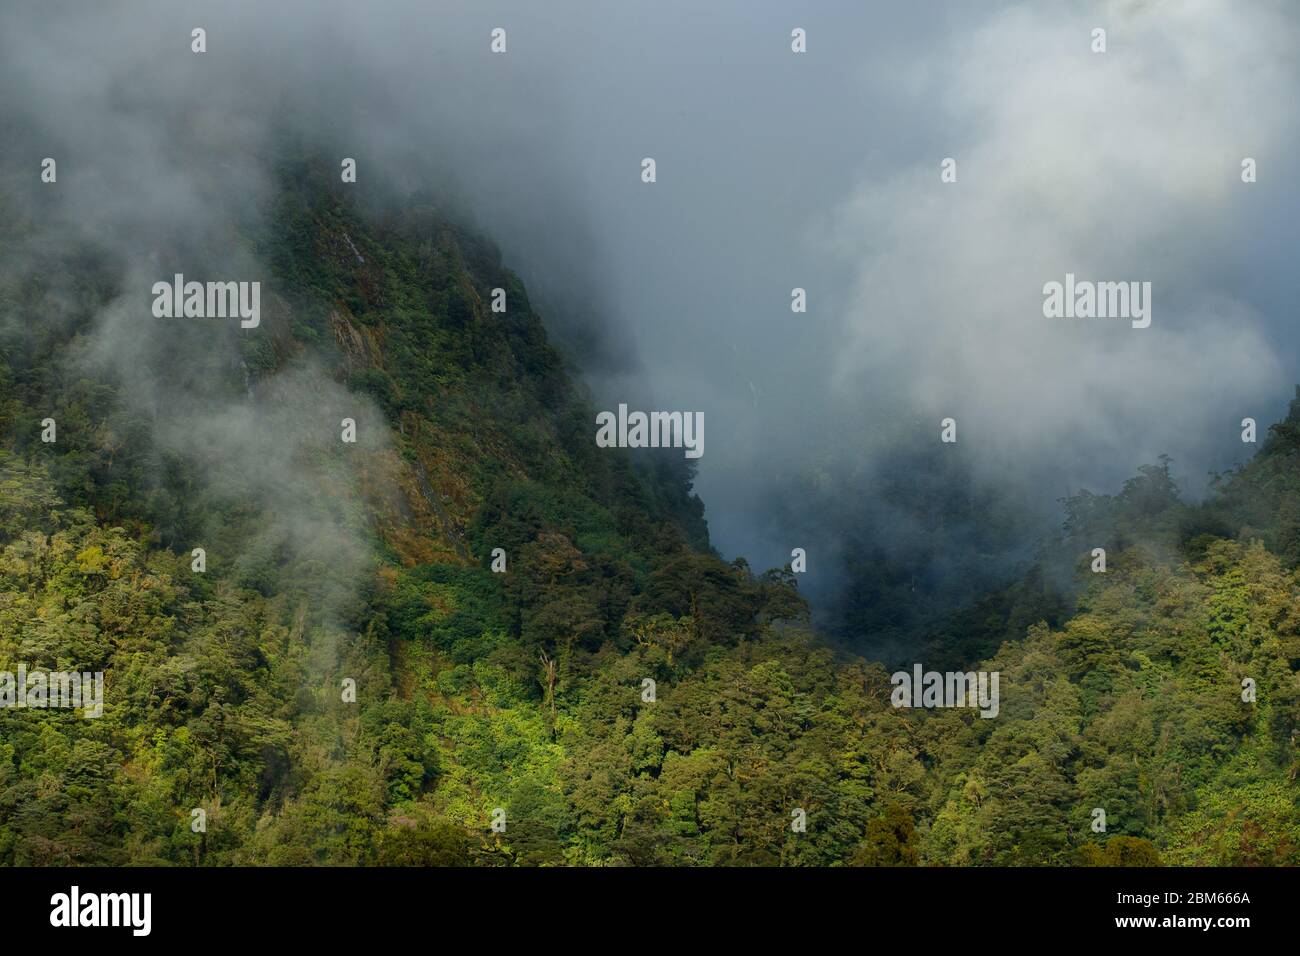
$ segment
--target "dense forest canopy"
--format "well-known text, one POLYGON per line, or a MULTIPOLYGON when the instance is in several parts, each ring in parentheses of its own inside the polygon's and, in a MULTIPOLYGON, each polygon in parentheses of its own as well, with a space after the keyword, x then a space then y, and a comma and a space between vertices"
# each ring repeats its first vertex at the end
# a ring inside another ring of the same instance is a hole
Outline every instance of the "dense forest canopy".
MULTIPOLYGON (((427 196, 388 209, 354 209, 312 164, 284 164, 263 220, 238 224, 232 240, 265 270, 264 317, 258 330, 149 317, 140 279, 97 247, 54 247, 31 216, 0 216, 0 497, 0 667, 104 672, 104 715, 0 707, 0 864, 646 865, 1291 864, 1300 862, 1296 735, 1300 720, 1300 398, 1249 464, 1220 478, 1207 501, 1183 502, 1164 460, 1144 468, 1113 495, 1082 493, 1063 502, 1062 526, 1013 583, 976 596, 917 635, 917 659, 929 667, 1000 672, 1000 714, 893 708, 889 667, 832 648, 813 631, 791 567, 761 573, 712 552, 690 462, 680 455, 595 448, 593 407, 548 339, 523 287, 490 244, 453 224, 427 196), (356 419, 358 443, 337 440, 341 417, 356 419), (490 312, 491 289, 507 290, 507 312, 490 312), (1089 570, 1094 547, 1108 552, 1106 573, 1089 570), (42 441, 43 420, 57 423, 57 439, 42 441)), ((857 580, 877 610, 905 583, 864 549, 857 580)), ((203 248, 155 250, 158 277, 203 272, 203 248)))

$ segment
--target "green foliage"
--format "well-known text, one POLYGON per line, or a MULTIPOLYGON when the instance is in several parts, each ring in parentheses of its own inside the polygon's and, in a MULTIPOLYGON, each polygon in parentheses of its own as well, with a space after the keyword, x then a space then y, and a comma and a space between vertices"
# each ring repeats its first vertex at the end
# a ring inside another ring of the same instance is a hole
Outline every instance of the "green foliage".
POLYGON ((919 861, 915 828, 911 814, 897 804, 889 804, 883 815, 869 822, 864 843, 853 856, 851 863, 855 866, 915 866, 919 861))
MULTIPOLYGON (((375 562, 334 566, 256 533, 268 517, 260 503, 218 495, 196 464, 160 447, 122 399, 124 384, 73 363, 70 346, 115 293, 112 264, 88 257, 76 266, 78 294, 55 293, 38 279, 0 283, 0 666, 104 671, 105 715, 0 708, 0 864, 349 865, 1267 865, 1300 863, 1296 737, 1300 730, 1300 400, 1253 463, 1224 478, 1206 505, 1182 504, 1165 461, 1143 469, 1114 496, 1081 494, 1066 501, 1063 534, 1022 580, 976 598, 930 631, 926 663, 1001 673, 1001 713, 988 721, 969 710, 895 711, 883 666, 836 656, 806 629, 808 613, 789 570, 757 574, 711 553, 689 466, 660 457, 640 466, 591 442, 592 413, 496 249, 444 221, 429 202, 367 216, 346 205, 316 168, 295 165, 250 241, 286 305, 284 319, 241 356, 250 377, 270 380, 306 355, 376 402, 390 423, 399 502, 340 485, 343 518, 365 527, 375 562), (1108 548, 1108 571, 1060 588, 1055 559, 1074 570, 1096 541, 1108 548), (200 529, 210 529, 210 570, 192 573, 188 552, 200 529), (57 446, 42 445, 32 425, 49 412, 60 422, 57 446), (508 313, 493 316, 484 305, 495 286, 508 290, 508 313), (330 601, 344 573, 357 575, 347 601, 330 601), (1089 828, 1096 806, 1108 816, 1104 843, 1089 828), (507 552, 507 573, 492 572, 492 549, 507 552), (343 677, 357 681, 357 703, 342 700, 343 677), (1257 700, 1242 700, 1243 679, 1255 681, 1257 700)), ((883 620, 916 585, 885 569, 860 598, 883 620)), ((1000 515, 986 538, 1004 538, 1012 519, 1000 515)))
POLYGON ((1144 839, 1124 836, 1117 836, 1105 841, 1104 848, 1094 843, 1086 843, 1080 849, 1078 855, 1078 865, 1094 867, 1150 867, 1163 865, 1160 854, 1150 842, 1144 839))

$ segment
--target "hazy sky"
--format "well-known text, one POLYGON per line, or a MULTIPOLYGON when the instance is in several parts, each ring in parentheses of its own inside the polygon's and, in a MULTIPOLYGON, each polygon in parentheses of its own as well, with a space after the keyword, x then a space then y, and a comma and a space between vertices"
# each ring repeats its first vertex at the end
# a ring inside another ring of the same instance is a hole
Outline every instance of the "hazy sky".
POLYGON ((359 191, 430 189, 450 198, 500 245, 550 325, 573 347, 602 408, 620 402, 705 412, 707 442, 698 482, 717 547, 765 566, 788 561, 791 528, 771 526, 772 495, 790 475, 824 470, 853 477, 845 487, 869 499, 871 467, 894 444, 939 437, 939 419, 956 417, 962 446, 983 480, 1047 501, 1085 485, 1105 492, 1164 451, 1193 489, 1208 470, 1244 458, 1239 421, 1249 415, 1265 426, 1282 412, 1297 378, 1294 255, 1300 230, 1294 172, 1299 7, 1279 2, 950 3, 566 2, 131 2, 7 5, 0 15, 0 114, 5 182, 35 174, 44 155, 60 158, 60 215, 83 236, 134 245, 141 260, 165 241, 209 243, 232 208, 254 209, 264 190, 263 143, 290 126, 359 161, 359 191), (1154 307, 1150 329, 1111 319, 1044 319, 1041 286, 1070 272, 1084 279, 1151 281, 1154 307), (1241 158, 1258 160, 1258 183, 1241 183, 1241 158), (208 53, 190 52, 191 28, 206 28, 208 53), (658 183, 640 182, 641 158, 656 159, 658 183), (490 53, 489 32, 506 28, 507 53, 490 53), (789 293, 806 288, 808 313, 792 314, 789 293), (957 159, 957 183, 940 183, 943 158, 957 159), (790 52, 792 28, 807 30, 807 53, 790 52), (1107 52, 1090 51, 1092 28, 1107 29, 1107 52))

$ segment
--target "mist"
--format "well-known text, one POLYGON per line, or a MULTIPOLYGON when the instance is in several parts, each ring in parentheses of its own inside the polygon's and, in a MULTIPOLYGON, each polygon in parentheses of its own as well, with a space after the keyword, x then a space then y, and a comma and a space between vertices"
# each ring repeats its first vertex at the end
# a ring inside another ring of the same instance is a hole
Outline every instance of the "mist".
MULTIPOLYGON (((841 586, 844 535, 900 540, 925 520, 879 495, 903 466, 949 453, 965 494, 1019 505, 1047 528, 1057 498, 1083 487, 1107 491, 1164 453, 1189 494, 1201 493, 1206 474, 1248 457, 1240 420, 1276 421, 1296 380, 1297 190, 1287 164, 1296 153, 1297 15, 1289 4, 1212 2, 819 4, 811 12, 736 2, 597 3, 237 2, 57 4, 0 11, 0 125, 6 144, 0 189, 58 236, 110 249, 123 263, 124 296, 158 278, 162 261, 257 278, 259 265, 221 243, 228 221, 259 216, 275 145, 293 137, 323 156, 358 160, 357 198, 375 203, 425 190, 498 243, 600 406, 702 410, 710 439, 696 479, 716 548, 760 567, 786 565, 795 546, 810 553, 806 587, 816 598, 841 586), (1043 284, 1065 277, 1153 283, 1153 323, 1043 317, 1043 284), (58 190, 39 185, 40 161, 58 158, 58 190), (940 447, 940 421, 955 418, 958 442, 940 447), (207 30, 207 53, 190 52, 192 28, 207 30), (490 30, 507 30, 507 52, 490 52, 490 30), (807 53, 791 53, 790 31, 807 30, 807 53), (1258 182, 1241 182, 1242 158, 1257 160, 1258 182), (1092 28, 1107 29, 1107 52, 1091 52, 1092 28), (791 312, 792 289, 807 290, 807 313, 791 312), (940 162, 956 159, 957 182, 941 183, 940 162), (656 159, 657 182, 641 182, 642 158, 656 159)), ((295 539, 318 540, 321 527, 347 527, 304 503, 275 497, 295 458, 252 445, 247 407, 177 417, 163 436, 231 469, 285 514, 295 539)), ((128 302, 100 317, 88 357, 143 371, 165 364, 128 302)), ((140 406, 180 409, 177 390, 152 375, 137 382, 140 406)), ((196 363, 188 380, 232 371, 196 363)), ((357 535, 343 531, 337 546, 352 554, 357 535)), ((950 548, 965 548, 965 530, 953 528, 950 548)))

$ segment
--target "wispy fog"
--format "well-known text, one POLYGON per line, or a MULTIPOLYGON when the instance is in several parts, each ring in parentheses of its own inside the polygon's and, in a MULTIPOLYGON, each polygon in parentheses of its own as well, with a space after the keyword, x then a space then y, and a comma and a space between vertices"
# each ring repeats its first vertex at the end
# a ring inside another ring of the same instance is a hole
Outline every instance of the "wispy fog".
MULTIPOLYGON (((1036 509, 1083 485, 1106 491, 1163 452, 1193 493, 1209 470, 1245 458, 1240 419, 1275 420, 1296 378, 1297 216, 1297 8, 1289 2, 940 3, 568 2, 131 2, 8 4, 0 14, 0 186, 17 206, 83 242, 108 244, 147 276, 151 257, 180 250, 234 259, 221 243, 229 216, 255 216, 267 192, 270 145, 292 135, 323 154, 358 159, 361 198, 429 190, 498 242, 601 402, 704 411, 710 436, 697 481, 717 548, 761 567, 787 562, 791 546, 804 546, 827 587, 840 531, 869 526, 888 539, 892 510, 872 502, 879 469, 939 439, 940 418, 956 418, 961 467, 974 484, 1036 509), (1042 285, 1069 273, 1086 279, 1151 281, 1153 322, 1043 318, 1042 285), (44 156, 59 161, 57 193, 36 181, 44 156), (190 52, 192 28, 206 28, 208 53, 190 52), (1258 183, 1241 182, 1242 158, 1258 160, 1258 183), (489 32, 507 30, 507 53, 490 53, 489 32), (808 312, 791 313, 792 288, 807 289, 808 312), (792 28, 807 30, 807 53, 790 52, 792 28), (640 182, 642 158, 656 159, 658 182, 640 182), (957 160, 957 182, 939 181, 944 157, 957 160), (1107 52, 1091 52, 1093 27, 1107 29, 1107 52)), ((105 354, 130 364, 149 342, 116 338, 105 354)), ((240 427, 232 411, 200 436, 211 445, 240 427)))

